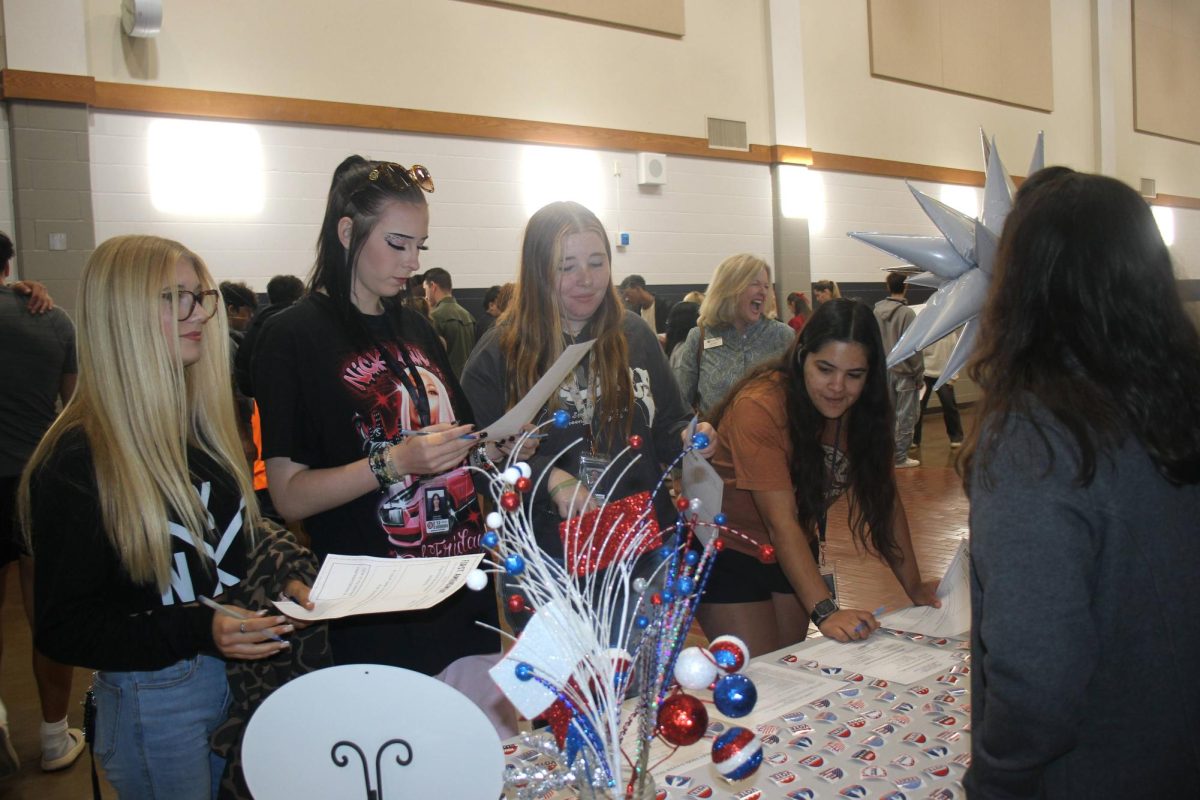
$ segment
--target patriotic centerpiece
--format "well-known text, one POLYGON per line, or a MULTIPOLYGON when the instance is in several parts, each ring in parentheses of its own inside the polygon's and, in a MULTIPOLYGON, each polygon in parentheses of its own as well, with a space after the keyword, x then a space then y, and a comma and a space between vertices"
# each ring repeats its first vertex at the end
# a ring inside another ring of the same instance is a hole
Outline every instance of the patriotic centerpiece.
MULTIPOLYGON (((683 689, 707 689, 711 683, 721 712, 749 713, 757 696, 752 681, 736 672, 749 658, 744 645, 732 637, 713 643, 714 649, 682 648, 723 535, 734 535, 719 513, 707 524, 696 515, 700 501, 678 498, 676 522, 660 532, 653 510, 652 496, 665 489, 669 466, 653 491, 607 503, 577 516, 574 511, 589 506, 587 490, 581 488, 563 527, 564 559, 548 556, 537 543, 523 496, 535 491, 545 476, 533 476, 528 465, 510 459, 507 465, 483 469, 496 510, 487 516, 483 543, 489 554, 482 567, 498 576, 505 590, 507 609, 527 620, 511 651, 490 671, 494 680, 523 716, 545 719, 551 735, 524 735, 524 744, 551 758, 560 767, 548 768, 543 759, 509 770, 504 778, 511 793, 522 800, 566 788, 585 798, 654 798, 650 748, 660 739, 671 748, 697 743, 709 725, 704 702, 683 689), (702 526, 716 531, 717 536, 696 536, 702 526)), ((640 456, 641 439, 635 435, 607 467, 619 476, 640 456)), ((736 758, 738 777, 750 774, 761 759, 750 753, 736 758)), ((691 450, 708 446, 708 437, 698 432, 676 462, 691 450)), ((467 584, 482 589, 487 577, 476 573, 467 584)), ((549 424, 566 427, 565 412, 560 412, 549 424)), ((723 759, 735 758, 729 745, 719 750, 723 759)))

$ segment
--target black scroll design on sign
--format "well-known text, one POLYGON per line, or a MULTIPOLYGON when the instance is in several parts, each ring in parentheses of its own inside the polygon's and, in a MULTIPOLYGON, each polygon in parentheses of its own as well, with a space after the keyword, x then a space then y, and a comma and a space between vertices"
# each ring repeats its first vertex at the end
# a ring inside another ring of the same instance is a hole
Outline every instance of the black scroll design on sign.
POLYGON ((412 748, 406 740, 396 738, 386 742, 377 750, 375 760, 375 789, 371 788, 368 760, 363 750, 356 743, 346 740, 338 741, 331 749, 331 758, 337 767, 346 767, 350 761, 349 755, 345 753, 339 754, 339 748, 350 748, 358 755, 362 768, 367 800, 382 800, 382 761, 384 752, 394 745, 401 745, 404 749, 404 755, 397 754, 395 758, 398 765, 406 766, 412 762, 413 758, 412 748))

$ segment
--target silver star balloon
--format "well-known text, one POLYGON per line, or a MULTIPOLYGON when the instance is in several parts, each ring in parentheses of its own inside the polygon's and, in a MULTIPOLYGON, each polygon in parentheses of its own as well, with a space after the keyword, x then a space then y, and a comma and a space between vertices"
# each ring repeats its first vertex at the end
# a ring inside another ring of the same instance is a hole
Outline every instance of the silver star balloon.
MULTIPOLYGON (((974 219, 905 183, 943 236, 852 232, 848 235, 924 270, 906 282, 936 289, 922 312, 898 341, 888 356, 889 369, 961 327, 962 333, 935 387, 939 388, 954 377, 970 358, 978 332, 978 316, 986 299, 1000 235, 1007 215, 1011 209, 1015 188, 1002 162, 994 139, 990 142, 981 130, 985 164, 984 202, 980 218, 974 219)), ((1044 136, 1039 131, 1028 175, 1044 167, 1044 136)))

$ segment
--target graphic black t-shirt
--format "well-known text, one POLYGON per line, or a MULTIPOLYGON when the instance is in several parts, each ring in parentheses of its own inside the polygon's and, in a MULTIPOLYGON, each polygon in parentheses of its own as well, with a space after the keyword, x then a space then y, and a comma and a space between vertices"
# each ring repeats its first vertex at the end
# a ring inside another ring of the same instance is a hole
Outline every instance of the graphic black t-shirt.
MULTIPOLYGON (((253 363, 254 384, 262 420, 263 458, 283 457, 315 469, 337 467, 366 458, 373 442, 399 442, 403 432, 422 428, 420 408, 396 370, 408 375, 415 368, 427 396, 429 425, 473 418, 432 327, 424 318, 406 308, 389 304, 384 316, 363 316, 377 345, 357 349, 339 323, 329 297, 314 293, 269 321, 259 336, 253 363), (380 346, 387 348, 390 359, 381 356, 380 346)), ((330 553, 384 557, 441 557, 479 552, 482 523, 471 477, 463 470, 432 478, 412 479, 305 519, 315 552, 322 557, 330 553)), ((427 612, 351 618, 332 626, 335 659, 340 663, 386 663, 434 673, 462 655, 498 651, 498 638, 473 624, 476 619, 494 623, 496 617, 493 593, 463 591, 427 612), (350 629, 367 630, 372 634, 354 635, 350 629), (421 641, 405 641, 410 633, 421 641)))
POLYGON ((247 567, 245 533, 243 529, 244 501, 230 475, 196 447, 188 448, 188 465, 192 484, 208 514, 211 527, 203 536, 204 557, 197 550, 192 534, 176 521, 169 522, 172 552, 170 585, 165 591, 132 581, 103 529, 91 449, 82 433, 66 434, 55 452, 31 478, 32 542, 35 554, 36 644, 47 656, 66 663, 98 669, 124 671, 159 669, 200 652, 216 652, 211 635, 212 611, 196 602, 201 595, 220 600, 226 589, 243 581, 247 567))

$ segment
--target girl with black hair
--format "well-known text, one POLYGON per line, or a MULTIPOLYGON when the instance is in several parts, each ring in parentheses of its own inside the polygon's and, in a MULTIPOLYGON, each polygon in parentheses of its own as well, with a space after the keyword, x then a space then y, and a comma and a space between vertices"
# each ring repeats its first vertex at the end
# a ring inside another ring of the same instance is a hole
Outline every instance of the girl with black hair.
MULTIPOLYGON (((303 520, 316 552, 387 557, 459 556, 480 551, 482 525, 473 484, 463 462, 477 444, 471 411, 430 322, 395 299, 418 268, 429 234, 429 210, 424 196, 435 188, 429 170, 350 156, 335 171, 306 297, 271 320, 261 333, 254 357, 254 382, 263 420, 263 451, 271 496, 279 513, 289 520, 303 520), (446 506, 435 520, 426 515, 425 492, 441 493, 446 506)), ((332 651, 336 663, 380 663, 436 674, 461 657, 499 652, 499 637, 475 622, 498 623, 494 592, 461 592, 427 611, 349 617, 330 625, 332 651)))
POLYGON ((810 618, 824 635, 844 642, 866 638, 879 624, 870 612, 838 608, 819 570, 818 530, 824 529, 826 510, 843 492, 849 492, 851 528, 858 543, 886 560, 914 604, 938 606, 935 581, 922 581, 911 544, 907 520, 896 489, 891 456, 893 436, 883 351, 878 326, 870 308, 846 298, 822 303, 783 358, 757 368, 741 380, 711 414, 719 435, 712 463, 725 482, 724 507, 728 525, 746 537, 729 536, 710 577, 697 616, 707 635, 734 634, 743 639, 754 653, 768 652, 805 639, 810 618))
POLYGON ((1003 230, 971 374, 983 390, 976 426, 965 447, 964 468, 970 502, 972 633, 972 760, 963 783, 972 798, 1194 797, 1200 782, 1200 639, 1197 635, 1200 601, 1195 585, 1200 569, 1200 340, 1183 306, 1171 259, 1148 205, 1134 190, 1114 179, 1051 166, 1024 182, 1003 230))

